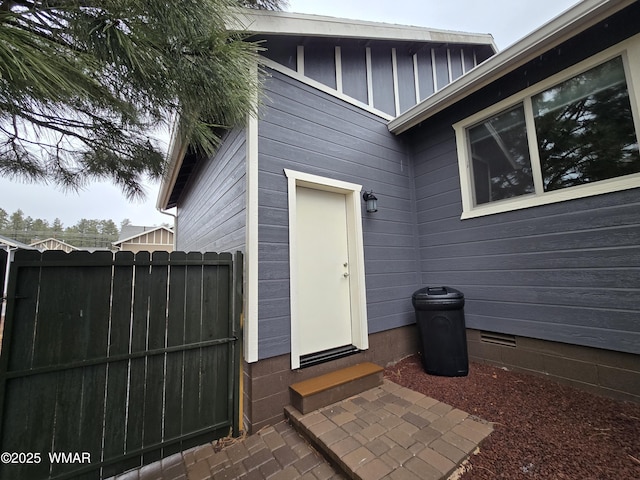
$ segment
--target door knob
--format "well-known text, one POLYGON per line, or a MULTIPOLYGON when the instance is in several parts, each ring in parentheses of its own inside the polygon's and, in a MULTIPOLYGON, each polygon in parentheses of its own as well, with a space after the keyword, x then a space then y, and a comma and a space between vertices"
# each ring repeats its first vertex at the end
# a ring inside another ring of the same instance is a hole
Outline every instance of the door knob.
POLYGON ((349 276, 349 273, 347 272, 346 271, 343 275, 345 278, 349 276))

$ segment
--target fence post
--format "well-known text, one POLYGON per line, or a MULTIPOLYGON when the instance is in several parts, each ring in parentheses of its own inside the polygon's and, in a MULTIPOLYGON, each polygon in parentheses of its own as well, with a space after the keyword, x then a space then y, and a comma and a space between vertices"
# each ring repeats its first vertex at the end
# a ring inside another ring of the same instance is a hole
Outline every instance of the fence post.
POLYGON ((243 381, 241 372, 242 350, 242 332, 241 321, 243 305, 243 252, 237 251, 234 256, 233 263, 232 283, 233 301, 231 306, 232 312, 232 335, 236 340, 233 345, 234 350, 232 360, 234 368, 232 373, 236 379, 234 395, 236 399, 233 410, 233 436, 235 437, 239 435, 242 423, 240 403, 244 401, 241 395, 242 390, 241 385, 243 381))

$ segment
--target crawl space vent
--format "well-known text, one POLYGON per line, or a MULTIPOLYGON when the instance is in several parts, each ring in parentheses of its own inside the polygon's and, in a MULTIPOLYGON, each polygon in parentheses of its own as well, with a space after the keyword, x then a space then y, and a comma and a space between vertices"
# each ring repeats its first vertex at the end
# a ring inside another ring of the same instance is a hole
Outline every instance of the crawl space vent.
POLYGON ((482 342, 487 343, 495 344, 503 346, 512 347, 516 347, 516 341, 515 336, 511 335, 491 332, 481 332, 480 337, 482 342))

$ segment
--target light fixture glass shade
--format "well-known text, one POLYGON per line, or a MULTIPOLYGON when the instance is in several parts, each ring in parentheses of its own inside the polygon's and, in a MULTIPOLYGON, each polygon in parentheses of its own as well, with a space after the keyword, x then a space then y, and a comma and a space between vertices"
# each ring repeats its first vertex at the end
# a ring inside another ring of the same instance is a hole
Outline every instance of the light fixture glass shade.
POLYGON ((366 203, 366 211, 370 213, 377 212, 378 208, 377 207, 377 197, 371 192, 365 192, 363 195, 363 199, 366 203))

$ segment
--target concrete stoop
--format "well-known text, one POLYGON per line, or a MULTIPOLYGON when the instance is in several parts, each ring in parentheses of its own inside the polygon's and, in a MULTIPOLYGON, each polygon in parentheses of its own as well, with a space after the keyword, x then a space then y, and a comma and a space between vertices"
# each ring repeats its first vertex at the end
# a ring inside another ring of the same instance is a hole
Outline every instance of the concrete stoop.
POLYGON ((292 406, 285 407, 285 415, 297 431, 349 478, 361 480, 446 479, 476 450, 480 442, 492 432, 492 425, 462 411, 386 380, 380 385, 318 409, 304 413, 292 406))

